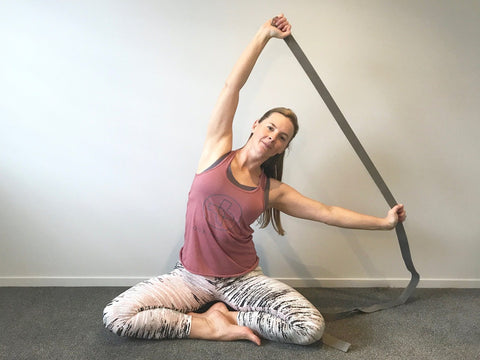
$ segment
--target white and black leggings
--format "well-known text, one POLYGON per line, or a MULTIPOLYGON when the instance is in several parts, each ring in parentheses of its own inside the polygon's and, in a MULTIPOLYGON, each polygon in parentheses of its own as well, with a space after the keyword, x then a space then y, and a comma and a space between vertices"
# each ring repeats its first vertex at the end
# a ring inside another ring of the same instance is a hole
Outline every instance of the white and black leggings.
POLYGON ((248 327, 266 339, 281 342, 306 345, 318 341, 322 336, 324 328, 324 320, 320 313, 306 298, 289 286, 266 276, 259 267, 243 276, 230 278, 206 277, 193 274, 187 271, 179 262, 172 272, 140 283, 124 292, 107 305, 104 311, 103 320, 106 327, 117 335, 149 339, 187 338, 190 334, 191 318, 187 313, 196 311, 206 304, 219 300, 238 312, 237 320, 239 325, 248 327))

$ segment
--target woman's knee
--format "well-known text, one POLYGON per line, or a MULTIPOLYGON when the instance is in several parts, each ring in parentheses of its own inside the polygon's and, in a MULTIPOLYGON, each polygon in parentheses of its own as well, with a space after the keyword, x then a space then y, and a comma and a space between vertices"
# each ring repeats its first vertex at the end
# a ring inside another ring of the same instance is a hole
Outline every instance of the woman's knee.
POLYGON ((106 328, 112 332, 118 335, 122 336, 126 336, 125 331, 125 327, 128 321, 138 313, 138 309, 137 309, 129 303, 119 296, 108 304, 104 309, 103 314, 103 323, 106 328))
POLYGON ((314 343, 318 341, 322 338, 325 328, 325 323, 323 318, 320 314, 320 317, 313 319, 307 323, 304 323, 301 327, 301 331, 297 331, 299 335, 296 340, 298 340, 294 342, 299 345, 309 345, 314 343))
POLYGON ((104 308, 103 315, 103 323, 106 328, 111 331, 118 334, 118 335, 122 335, 119 331, 120 327, 119 324, 120 318, 115 302, 111 302, 104 308))

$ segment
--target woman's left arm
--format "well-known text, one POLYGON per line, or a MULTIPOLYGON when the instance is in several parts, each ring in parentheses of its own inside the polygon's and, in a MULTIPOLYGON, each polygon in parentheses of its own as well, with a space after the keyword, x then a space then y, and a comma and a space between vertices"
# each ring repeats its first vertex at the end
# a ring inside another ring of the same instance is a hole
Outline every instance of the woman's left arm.
POLYGON ((336 206, 330 206, 304 196, 293 188, 286 184, 274 179, 270 179, 269 206, 277 209, 289 215, 300 218, 321 222, 330 225, 344 228, 374 230, 390 230, 394 228, 398 222, 403 222, 406 218, 406 213, 403 205, 397 205, 390 209, 385 218, 376 217, 359 213, 336 206))

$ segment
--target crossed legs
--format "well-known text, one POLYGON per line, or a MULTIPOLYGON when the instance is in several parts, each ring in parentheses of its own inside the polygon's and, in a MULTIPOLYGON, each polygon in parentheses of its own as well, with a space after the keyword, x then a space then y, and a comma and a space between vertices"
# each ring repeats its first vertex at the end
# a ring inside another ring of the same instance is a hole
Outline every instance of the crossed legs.
POLYGON ((249 340, 259 345, 261 337, 276 341, 300 344, 310 344, 320 339, 323 333, 324 324, 323 319, 317 309, 300 294, 288 286, 266 276, 258 269, 240 277, 230 278, 219 278, 205 277, 188 273, 180 263, 171 273, 157 277, 141 283, 124 292, 106 306, 103 319, 106 327, 117 335, 151 339, 184 338, 193 338, 217 340, 249 340), (206 313, 196 313, 202 306, 213 301, 222 301, 212 306, 206 313), (223 302, 235 310, 230 312, 223 302))

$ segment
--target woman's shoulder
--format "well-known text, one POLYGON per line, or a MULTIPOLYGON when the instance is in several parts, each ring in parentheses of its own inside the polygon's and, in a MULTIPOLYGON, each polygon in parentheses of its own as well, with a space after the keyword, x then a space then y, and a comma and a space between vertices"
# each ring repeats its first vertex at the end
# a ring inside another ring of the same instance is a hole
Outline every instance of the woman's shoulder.
POLYGON ((208 162, 206 168, 202 169, 199 168, 197 172, 197 174, 200 174, 210 170, 218 166, 225 161, 226 161, 227 157, 229 160, 232 156, 234 152, 232 151, 230 151, 226 153, 217 158, 214 161, 212 157, 213 164, 211 161, 209 165, 208 162))
POLYGON ((273 178, 270 178, 269 190, 269 197, 273 202, 280 199, 283 196, 287 194, 292 192, 296 192, 296 190, 287 184, 283 182, 273 178))

